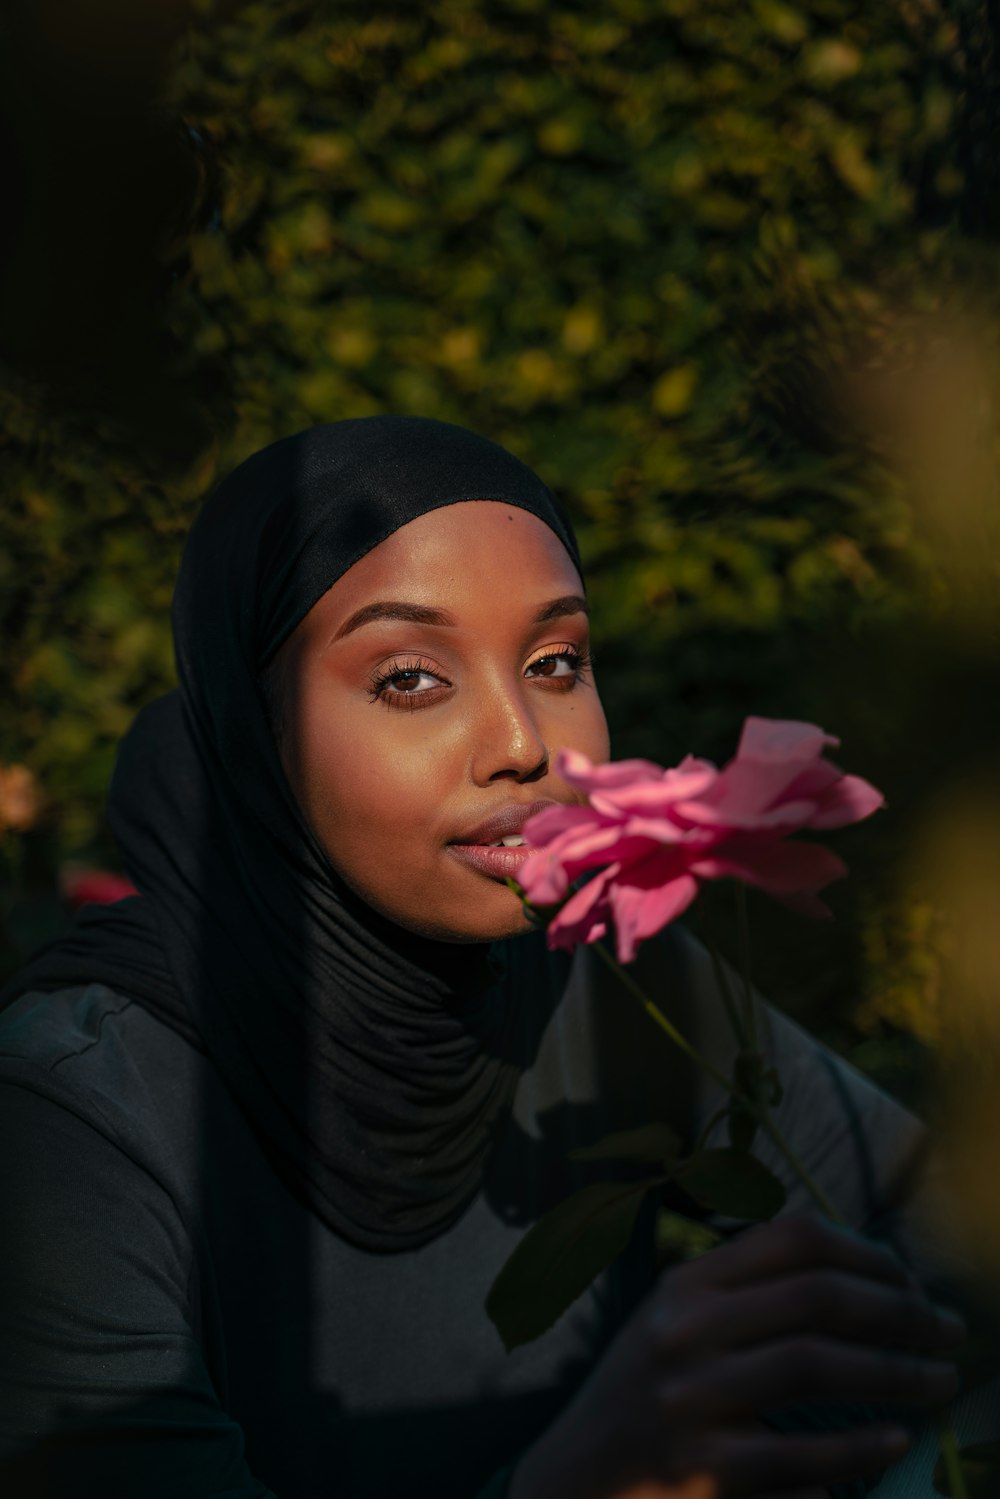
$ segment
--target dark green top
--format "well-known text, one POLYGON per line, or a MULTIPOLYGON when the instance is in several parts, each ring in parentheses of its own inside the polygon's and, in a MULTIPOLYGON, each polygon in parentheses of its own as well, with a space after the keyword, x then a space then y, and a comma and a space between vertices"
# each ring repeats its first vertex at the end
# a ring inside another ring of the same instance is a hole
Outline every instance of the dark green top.
MULTIPOLYGON (((0 1017, 0 1197, 6 1222, 0 1252, 0 1492, 13 1496, 221 1499, 467 1499, 504 1490, 503 1470, 548 1426, 649 1287, 654 1274, 650 1215, 642 1219, 629 1251, 546 1336, 508 1356, 483 1308, 490 1284, 529 1224, 574 1187, 610 1172, 566 1160, 569 1151, 614 1130, 665 1117, 690 1138, 719 1100, 588 952, 580 950, 534 1063, 521 1078, 512 1115, 495 1143, 483 1189, 455 1226, 419 1250, 387 1255, 361 1251, 336 1236, 284 1189, 239 1110, 207 1059, 129 998, 98 985, 25 995, 0 1017)), ((850 1221, 863 1230, 896 1233, 930 1279, 944 1264, 910 1221, 884 1209, 897 1175, 922 1139, 922 1128, 899 1106, 781 1017, 767 1010, 763 1030, 787 1087, 779 1122, 850 1221)), ((708 962, 699 946, 677 926, 644 949, 634 970, 665 1007, 724 1066, 730 1045, 708 962)), ((540 961, 535 975, 540 1001, 555 969, 540 961)), ((789 1209, 805 1205, 803 1191, 790 1182, 789 1209)), ((761 1157, 789 1176, 762 1144, 761 1157)))

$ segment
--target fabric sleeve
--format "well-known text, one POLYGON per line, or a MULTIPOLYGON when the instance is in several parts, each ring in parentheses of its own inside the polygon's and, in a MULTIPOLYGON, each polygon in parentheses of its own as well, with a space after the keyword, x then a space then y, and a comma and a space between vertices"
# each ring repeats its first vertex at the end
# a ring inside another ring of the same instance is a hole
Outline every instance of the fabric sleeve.
POLYGON ((165 1188, 95 1126, 37 1090, 0 1081, 0 1202, 3 1214, 0 1242, 0 1491, 14 1499, 100 1499, 141 1494, 144 1499, 275 1499, 245 1465, 243 1434, 222 1407, 192 1323, 189 1294, 194 1258, 178 1212, 165 1188))

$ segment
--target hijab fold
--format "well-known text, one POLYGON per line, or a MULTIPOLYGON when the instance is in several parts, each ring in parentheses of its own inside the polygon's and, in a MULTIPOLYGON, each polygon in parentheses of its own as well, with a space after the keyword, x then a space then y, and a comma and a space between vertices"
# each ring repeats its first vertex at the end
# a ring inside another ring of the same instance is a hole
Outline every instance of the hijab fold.
POLYGON ((85 906, 66 935, 28 964, 0 993, 0 1003, 27 992, 97 981, 131 997, 206 1052, 239 1102, 281 1177, 333 1229, 360 1247, 381 1251, 418 1247, 454 1222, 479 1188, 488 1148, 547 1017, 520 978, 529 949, 539 958, 540 933, 492 948, 436 942, 403 930, 362 901, 340 878, 303 817, 282 771, 258 684, 259 672, 312 606, 349 567, 401 526, 431 510, 469 500, 499 500, 527 510, 548 524, 581 567, 571 528, 554 496, 530 469, 497 444, 450 423, 420 417, 376 416, 331 423, 276 443, 244 462, 210 497, 191 528, 171 609, 179 687, 142 709, 121 745, 109 794, 109 820, 138 895, 108 907, 85 906))

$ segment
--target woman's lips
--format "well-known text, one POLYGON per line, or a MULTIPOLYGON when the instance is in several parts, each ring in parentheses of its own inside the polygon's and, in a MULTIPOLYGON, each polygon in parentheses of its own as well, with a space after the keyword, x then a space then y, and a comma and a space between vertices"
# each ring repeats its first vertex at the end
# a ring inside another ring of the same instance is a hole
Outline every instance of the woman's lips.
POLYGON ((453 855, 472 868, 496 880, 516 878, 523 864, 537 850, 528 844, 496 846, 504 839, 522 837, 523 827, 530 818, 560 804, 553 798, 541 798, 529 803, 511 802, 497 809, 474 827, 465 827, 457 840, 446 845, 453 855))
POLYGON ((463 844, 453 843, 447 845, 449 852, 465 864, 494 879, 505 880, 510 877, 516 878, 519 871, 528 858, 538 850, 528 846, 499 847, 480 844, 463 844))

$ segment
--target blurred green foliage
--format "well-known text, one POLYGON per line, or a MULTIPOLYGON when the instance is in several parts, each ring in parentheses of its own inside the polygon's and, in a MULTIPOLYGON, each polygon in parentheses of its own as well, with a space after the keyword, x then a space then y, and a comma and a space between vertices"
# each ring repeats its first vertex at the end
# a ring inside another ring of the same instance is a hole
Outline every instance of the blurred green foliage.
POLYGON ((0 551, 4 638, 0 761, 26 761, 41 780, 49 810, 33 840, 36 879, 67 854, 111 854, 101 806, 117 739, 139 705, 172 683, 167 602, 184 532, 210 479, 262 444, 312 423, 388 410, 433 415, 468 425, 512 448, 564 498, 578 527, 594 605, 597 669, 619 753, 673 761, 688 750, 726 759, 747 712, 815 720, 844 738, 844 764, 886 788, 891 810, 838 842, 857 876, 834 895, 841 921, 824 930, 755 909, 758 980, 849 1045, 857 1012, 874 1035, 885 1016, 907 1025, 935 981, 928 925, 900 917, 899 871, 909 828, 948 761, 945 721, 954 708, 981 745, 984 681, 995 685, 997 652, 985 651, 959 700, 934 698, 955 673, 949 623, 954 590, 893 466, 879 458, 852 396, 853 375, 904 361, 911 323, 962 300, 980 318, 996 268, 980 187, 996 155, 984 147, 982 101, 992 84, 970 43, 986 12, 971 0, 875 6, 844 0, 612 0, 600 4, 439 0, 424 6, 264 0, 240 6, 201 6, 175 62, 165 106, 201 133, 218 199, 180 261, 164 306, 181 386, 208 365, 225 373, 213 417, 215 440, 180 476, 80 402, 56 415, 30 380, 9 383, 2 422, 7 471, 0 551))

